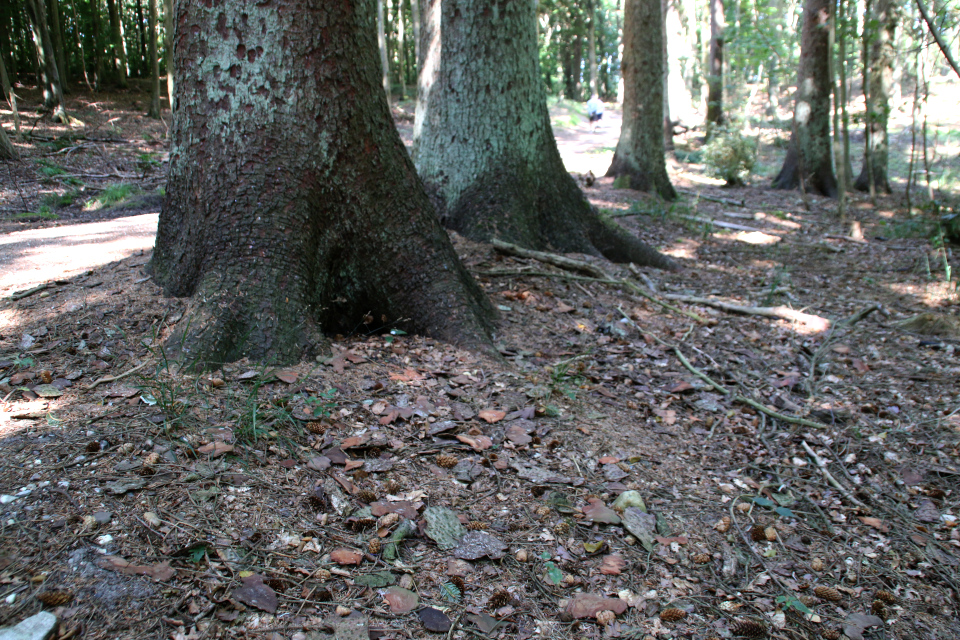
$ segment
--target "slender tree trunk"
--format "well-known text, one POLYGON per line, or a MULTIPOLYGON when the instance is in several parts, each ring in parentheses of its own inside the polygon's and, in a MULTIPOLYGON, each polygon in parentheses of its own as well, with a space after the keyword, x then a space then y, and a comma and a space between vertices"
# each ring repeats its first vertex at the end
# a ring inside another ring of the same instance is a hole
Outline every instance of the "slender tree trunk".
POLYGON ((104 65, 104 45, 105 39, 103 35, 103 31, 101 19, 101 5, 100 0, 91 0, 91 9, 93 40, 93 49, 95 81, 95 85, 98 89, 102 87, 103 83, 104 65))
POLYGON ((411 11, 413 31, 415 57, 416 75, 419 75, 421 55, 420 49, 421 45, 420 39, 421 17, 420 0, 411 0, 411 11))
MULTIPOLYGON (((842 140, 842 163, 844 176, 852 177, 850 149, 847 80, 846 39, 848 32, 847 26, 846 7, 847 0, 838 0, 838 20, 837 24, 839 37, 838 47, 839 59, 838 69, 839 73, 842 140)), ((848 180, 843 183, 849 188, 848 180)))
POLYGON ((140 63, 138 66, 141 78, 146 75, 149 64, 147 37, 145 30, 142 4, 142 0, 136 0, 136 8, 138 31, 139 48, 140 58, 140 63))
POLYGON ((0 88, 2 88, 4 96, 11 108, 13 116, 17 141, 22 141, 21 124, 17 105, 16 94, 15 94, 4 64, 2 56, 0 56, 0 88))
POLYGON ((71 9, 75 26, 74 31, 78 53, 79 53, 80 64, 85 83, 88 89, 92 92, 93 90, 87 69, 86 58, 81 33, 80 23, 76 6, 77 0, 70 0, 71 9))
POLYGON ((606 176, 628 176, 630 189, 655 192, 665 199, 672 200, 677 196, 666 172, 663 127, 663 66, 661 16, 661 0, 625 0, 624 15, 622 73, 624 84, 624 97, 622 129, 613 160, 606 176))
MULTIPOLYGON (((889 148, 887 128, 890 109, 889 101, 893 83, 893 66, 896 54, 895 49, 895 34, 899 19, 899 5, 893 0, 876 0, 876 10, 872 17, 879 24, 870 40, 868 66, 865 79, 865 87, 869 87, 867 108, 866 127, 869 131, 868 141, 869 147, 865 147, 865 160, 869 159, 873 177, 874 190, 881 190, 886 193, 890 193, 891 189, 888 178, 888 162, 889 148)), ((870 174, 865 161, 864 167, 853 186, 860 191, 870 190, 870 174)))
POLYGON ((168 295, 192 296, 189 312, 167 344, 168 350, 196 369, 242 358, 289 363, 325 348, 321 331, 349 333, 372 321, 469 345, 488 345, 492 306, 459 261, 432 208, 392 122, 382 86, 375 38, 376 6, 373 0, 344 3, 274 0, 269 3, 221 3, 208 8, 201 2, 177 1, 178 40, 174 56, 178 95, 166 198, 162 208, 151 272, 168 295), (213 73, 222 60, 230 60, 229 72, 213 73))
POLYGON ((389 0, 377 0, 377 36, 380 55, 382 74, 382 85, 387 98, 388 102, 392 101, 391 94, 391 84, 389 74, 389 66, 388 49, 386 35, 385 14, 385 3, 389 0))
POLYGON ((830 114, 829 33, 828 22, 831 18, 831 3, 827 0, 806 0, 803 15, 803 25, 801 37, 801 51, 791 140, 783 166, 773 183, 774 188, 787 189, 798 188, 830 197, 837 197, 837 184, 832 165, 830 133, 830 114))
POLYGON ((662 72, 663 124, 664 147, 665 151, 671 151, 675 149, 673 137, 674 133, 674 126, 670 108, 669 76, 670 72, 670 59, 668 43, 667 16, 669 10, 670 0, 661 0, 662 58, 662 72))
POLYGON ((151 102, 147 116, 159 119, 161 111, 160 106, 160 88, 159 65, 157 33, 158 23, 158 15, 157 0, 149 0, 148 6, 149 16, 149 53, 151 72, 151 102))
POLYGON ((709 4, 710 20, 710 39, 708 59, 708 74, 707 81, 708 87, 707 112, 708 134, 710 126, 722 125, 724 121, 723 104, 723 54, 725 21, 723 0, 710 0, 709 4))
POLYGON ((127 59, 124 40, 123 42, 123 29, 118 4, 122 0, 107 0, 111 33, 112 64, 117 74, 117 81, 120 88, 127 88, 127 59))
POLYGON ((13 160, 19 158, 16 150, 6 133, 5 129, 0 125, 0 161, 7 160, 13 160))
POLYGON ((406 88, 405 65, 405 41, 403 0, 397 0, 397 8, 396 12, 397 20, 397 50, 398 72, 400 83, 400 94, 399 99, 402 100, 406 99, 406 88))
POLYGON ((17 81, 17 68, 16 51, 13 44, 14 40, 13 32, 14 28, 14 16, 8 14, 18 10, 10 3, 4 3, 0 5, 0 57, 7 56, 8 66, 8 71, 13 81, 17 81))
POLYGON ((497 238, 533 248, 601 254, 611 259, 668 267, 673 263, 594 211, 571 176, 565 170, 551 129, 539 67, 535 0, 517 0, 491 5, 485 0, 426 0, 428 18, 421 27, 421 70, 413 155, 421 178, 436 204, 443 223, 469 238, 482 241, 497 238))
POLYGON ((599 96, 597 56, 596 19, 597 12, 594 0, 587 0, 588 24, 588 52, 590 76, 590 90, 591 96, 599 96))
POLYGON ((862 71, 864 100, 865 104, 864 129, 865 146, 864 151, 864 166, 866 173, 866 181, 872 205, 876 206, 876 186, 873 168, 872 120, 874 115, 871 109, 873 104, 871 86, 870 61, 869 49, 870 35, 874 28, 871 24, 872 20, 872 0, 865 0, 865 15, 862 39, 862 71))
POLYGON ((54 119, 58 120, 65 124, 70 122, 65 110, 63 94, 55 58, 55 53, 46 19, 46 12, 43 0, 26 0, 26 5, 31 21, 31 25, 37 51, 37 56, 40 67, 40 79, 42 90, 44 107, 52 111, 54 119))
POLYGON ((50 17, 49 28, 55 53, 55 58, 62 88, 67 93, 68 78, 69 76, 65 56, 58 0, 48 0, 47 4, 49 19, 50 17))
POLYGON ((164 0, 165 61, 167 84, 168 103, 172 113, 175 107, 175 95, 173 55, 174 45, 174 9, 173 0, 164 0))

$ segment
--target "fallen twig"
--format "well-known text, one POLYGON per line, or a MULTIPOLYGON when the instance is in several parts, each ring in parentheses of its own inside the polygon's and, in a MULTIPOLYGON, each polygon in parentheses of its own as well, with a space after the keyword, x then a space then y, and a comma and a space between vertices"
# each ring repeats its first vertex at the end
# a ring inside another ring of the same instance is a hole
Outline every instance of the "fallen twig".
POLYGON ((713 299, 675 294, 663 294, 663 298, 694 304, 700 304, 739 314, 781 318, 804 324, 817 331, 827 330, 831 325, 830 321, 823 317, 804 313, 783 306, 773 307, 751 307, 732 304, 713 299))
POLYGON ((837 481, 827 469, 825 461, 817 455, 807 443, 801 440, 801 444, 814 461, 821 473, 828 482, 842 493, 847 500, 860 507, 865 507, 865 505, 855 497, 842 485, 837 481))
POLYGON ((153 362, 149 359, 139 365, 125 372, 115 376, 105 376, 98 379, 89 385, 82 388, 86 391, 92 390, 101 384, 112 382, 122 379, 142 369, 153 362))
POLYGON ((733 206, 745 207, 745 202, 742 200, 735 200, 703 194, 703 193, 677 189, 678 193, 688 195, 705 200, 733 206))
POLYGON ((533 259, 571 271, 585 273, 596 278, 610 279, 610 276, 598 267, 586 262, 569 258, 556 254, 526 249, 513 244, 494 239, 492 244, 496 250, 504 254, 533 259))
POLYGON ((23 299, 45 290, 51 287, 50 283, 45 283, 26 290, 13 293, 9 298, 15 301, 23 299))
POLYGON ((770 235, 776 235, 776 231, 766 231, 752 227, 735 223, 727 222, 706 217, 701 216, 679 215, 680 218, 703 223, 710 224, 717 227, 748 232, 764 233, 770 235))

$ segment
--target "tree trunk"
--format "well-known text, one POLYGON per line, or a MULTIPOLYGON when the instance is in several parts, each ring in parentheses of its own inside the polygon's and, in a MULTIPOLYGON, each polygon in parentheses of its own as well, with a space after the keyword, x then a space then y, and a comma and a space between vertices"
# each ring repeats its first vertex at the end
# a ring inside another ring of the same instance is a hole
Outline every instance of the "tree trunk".
POLYGON ((598 216, 564 167, 550 125, 538 61, 535 0, 518 0, 493 5, 481 0, 423 0, 430 7, 421 29, 423 62, 421 69, 413 155, 419 172, 446 226, 480 242, 496 238, 534 249, 551 248, 605 256, 616 261, 626 261, 670 267, 672 262, 624 231, 621 227, 598 216))
POLYGON ((3 91, 3 97, 7 100, 12 112, 17 140, 22 142, 21 122, 20 120, 16 97, 4 64, 2 56, 0 56, 0 87, 3 91))
POLYGON ((654 191, 667 200, 676 199, 676 193, 666 172, 663 127, 663 56, 660 0, 625 0, 624 13, 622 74, 624 85, 623 119, 620 137, 612 163, 606 176, 628 176, 630 188, 645 191, 654 191))
POLYGON ((173 67, 174 31, 174 25, 173 12, 174 14, 173 0, 164 0, 164 6, 165 51, 165 63, 167 83, 168 103, 172 113, 175 106, 173 67))
POLYGON ((145 32, 143 11, 142 4, 142 0, 136 0, 136 9, 140 58, 140 62, 139 66, 141 77, 148 71, 149 60, 147 48, 147 36, 145 32))
POLYGON ((26 5, 37 50, 37 56, 40 67, 40 82, 42 89, 44 107, 53 111, 53 118, 65 124, 70 122, 65 110, 63 94, 55 58, 55 53, 46 19, 46 13, 43 0, 26 0, 26 5))
POLYGON ((411 11, 413 31, 416 71, 418 75, 419 73, 421 57, 420 48, 420 33, 421 17, 420 4, 419 0, 411 0, 411 11))
POLYGON ((5 129, 0 125, 0 160, 10 160, 17 159, 18 155, 16 150, 6 133, 5 129))
POLYGON ((55 54, 56 63, 61 82, 61 87, 65 92, 68 82, 68 70, 66 65, 63 41, 58 0, 48 0, 47 4, 49 19, 50 17, 49 29, 55 54))
POLYGON ((708 72, 707 81, 708 87, 707 110, 706 120, 709 126, 724 124, 723 101, 723 55, 725 20, 723 0, 710 0, 709 4, 710 18, 710 38, 708 60, 708 72))
POLYGON ((87 70, 86 58, 81 34, 80 21, 76 6, 77 0, 70 0, 72 14, 75 27, 74 32, 81 69, 84 80, 88 90, 92 92, 93 90, 87 70))
POLYGON ((785 189, 803 188, 805 192, 811 192, 830 197, 837 197, 838 191, 831 158, 830 117, 829 30, 826 23, 831 19, 832 4, 830 0, 806 0, 803 13, 803 25, 801 35, 801 48, 792 135, 785 160, 780 172, 773 182, 774 188, 785 189))
POLYGON ((670 72, 670 59, 668 43, 667 17, 670 0, 661 0, 661 4, 662 54, 662 68, 663 126, 664 146, 665 152, 675 150, 674 139, 674 126, 670 108, 669 76, 670 72))
POLYGON ((389 63, 387 43, 385 27, 385 3, 389 0, 377 0, 377 31, 378 45, 380 53, 382 76, 382 85, 388 101, 391 102, 391 85, 389 75, 389 63))
POLYGON ((404 100, 406 96, 405 58, 405 38, 404 21, 403 0, 397 0, 397 9, 396 13, 397 19, 397 54, 398 74, 400 82, 400 94, 399 99, 404 100))
POLYGON ((158 15, 157 0, 149 0, 148 8, 149 14, 149 53, 151 72, 151 103, 148 112, 148 117, 160 119, 160 89, 159 66, 157 34, 158 20, 158 15))
MULTIPOLYGON (((895 57, 895 34, 899 19, 899 6, 892 0, 877 0, 875 16, 870 16, 879 23, 871 39, 869 54, 869 101, 866 118, 870 131, 869 139, 870 149, 869 155, 872 167, 875 188, 887 193, 891 192, 887 172, 889 147, 887 129, 888 117, 890 112, 889 101, 893 83, 893 64, 895 57)), ((869 191, 870 183, 866 161, 854 185, 858 191, 869 191)))
POLYGON ((359 328, 396 327, 470 345, 487 346, 493 308, 461 264, 434 212, 392 122, 381 82, 375 37, 376 0, 339 3, 275 0, 270 3, 206 3, 177 1, 178 42, 173 57, 178 86, 167 194, 161 213, 151 273, 170 296, 193 296, 188 314, 166 346, 193 368, 207 368, 243 357, 280 363, 308 356, 325 346, 320 331, 351 333, 359 328))
POLYGON ((104 41, 100 10, 101 6, 100 0, 92 0, 91 5, 92 28, 93 34, 93 50, 95 81, 95 85, 98 89, 102 87, 103 83, 104 66, 103 61, 104 45, 104 41))
POLYGON ((588 53, 590 78, 589 79, 591 96, 599 96, 597 56, 596 27, 596 21, 597 11, 593 0, 587 0, 588 22, 588 53))
POLYGON ((107 0, 108 9, 111 34, 111 45, 112 56, 111 56, 113 67, 117 74, 117 81, 120 88, 127 88, 127 60, 124 42, 123 41, 123 32, 118 4, 119 0, 107 0))

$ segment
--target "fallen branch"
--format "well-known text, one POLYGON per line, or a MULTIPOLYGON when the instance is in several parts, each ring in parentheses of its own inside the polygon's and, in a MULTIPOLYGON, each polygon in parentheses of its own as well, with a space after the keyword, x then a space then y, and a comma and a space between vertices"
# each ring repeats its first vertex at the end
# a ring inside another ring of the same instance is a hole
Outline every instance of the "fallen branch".
POLYGON ((526 249, 513 244, 494 239, 491 243, 497 251, 509 255, 532 259, 570 271, 580 272, 599 279, 609 279, 610 276, 598 267, 586 262, 569 258, 556 254, 526 249))
POLYGON ((742 200, 735 200, 703 194, 699 192, 694 192, 686 190, 677 189, 678 193, 692 196, 701 199, 722 204, 727 204, 733 206, 745 207, 745 202, 742 200))
POLYGON ((51 287, 50 283, 45 283, 26 290, 13 293, 10 297, 10 299, 15 301, 23 299, 45 290, 51 287))
POLYGON ((801 441, 801 444, 814 461, 821 473, 828 482, 842 493, 847 500, 860 507, 865 507, 865 505, 850 493, 849 490, 839 483, 827 469, 825 461, 816 454, 805 441, 801 441))
POLYGON ((804 324, 818 331, 823 331, 828 329, 832 323, 827 319, 822 317, 801 312, 783 306, 773 307, 751 307, 732 304, 708 298, 702 298, 677 294, 663 294, 663 298, 694 304, 699 304, 716 308, 728 312, 746 315, 754 315, 784 319, 804 324))
POLYGON ((740 224, 722 221, 700 216, 681 215, 680 218, 687 219, 692 221, 710 224, 717 227, 749 232, 764 233, 770 235, 775 235, 775 232, 770 232, 740 224))
POLYGON ((662 307, 685 316, 701 324, 710 324, 710 321, 695 313, 689 312, 669 304, 644 291, 637 285, 624 279, 600 278, 563 273, 526 270, 491 270, 483 271, 475 270, 474 273, 485 276, 496 277, 527 276, 538 277, 547 277, 565 279, 576 281, 584 281, 624 287, 636 294, 662 307))
POLYGON ((122 379, 142 369, 153 362, 149 359, 139 365, 121 374, 114 376, 105 376, 98 379, 89 385, 82 388, 86 391, 91 391, 101 384, 112 382, 122 379))

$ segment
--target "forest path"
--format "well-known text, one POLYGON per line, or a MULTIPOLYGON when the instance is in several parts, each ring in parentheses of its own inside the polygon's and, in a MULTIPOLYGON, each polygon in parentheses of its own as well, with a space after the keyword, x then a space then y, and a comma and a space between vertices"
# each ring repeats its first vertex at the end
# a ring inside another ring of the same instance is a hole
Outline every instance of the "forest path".
POLYGON ((158 221, 157 212, 95 222, 19 231, 0 235, 0 297, 56 279, 66 279, 87 271, 128 257, 138 252, 152 249, 158 221))

